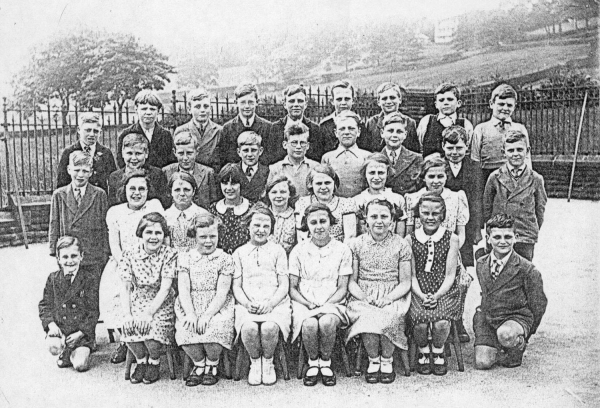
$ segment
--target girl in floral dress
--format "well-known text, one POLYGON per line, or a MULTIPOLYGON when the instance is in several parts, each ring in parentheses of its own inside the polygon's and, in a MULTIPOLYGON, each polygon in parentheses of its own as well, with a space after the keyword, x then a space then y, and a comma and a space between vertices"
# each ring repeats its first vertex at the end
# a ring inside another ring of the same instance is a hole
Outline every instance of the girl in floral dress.
POLYGON ((197 216, 189 227, 188 236, 196 240, 196 246, 188 252, 178 254, 179 273, 178 278, 179 296, 176 302, 175 311, 177 319, 175 324, 177 344, 181 345, 194 364, 194 368, 186 381, 186 386, 209 385, 217 384, 219 378, 217 370, 222 348, 231 349, 234 332, 234 302, 230 292, 231 283, 234 270, 233 258, 217 247, 221 220, 212 214, 202 214, 197 216))
POLYGON ((450 331, 451 320, 456 320, 462 315, 459 289, 456 280, 459 252, 459 239, 457 235, 441 226, 446 210, 444 199, 437 194, 426 193, 418 200, 417 209, 422 227, 411 233, 407 239, 412 247, 414 263, 412 285, 412 300, 409 314, 413 328, 413 336, 418 349, 417 371, 421 374, 445 375, 447 371, 447 364, 444 353, 444 346, 450 331), (428 341, 428 332, 431 331, 431 350, 428 341))
POLYGON ((187 236, 188 229, 193 223, 195 217, 201 214, 208 214, 208 211, 192 202, 198 187, 195 178, 186 172, 174 172, 169 180, 169 190, 173 199, 173 204, 165 212, 165 218, 169 227, 171 243, 171 246, 179 252, 186 252, 195 247, 196 247, 196 239, 187 236))
POLYGON ((235 273, 233 283, 233 292, 236 300, 235 313, 235 328, 250 356, 251 363, 248 381, 250 385, 273 385, 276 381, 273 360, 274 353, 281 331, 284 339, 288 339, 291 322, 291 312, 288 294, 289 285, 287 256, 281 246, 268 240, 275 223, 273 213, 260 202, 252 208, 246 217, 250 235, 250 241, 236 250, 233 255, 235 267, 235 273))
POLYGON ((137 365, 130 379, 133 384, 143 382, 149 384, 159 380, 160 352, 163 346, 174 344, 174 291, 171 284, 177 276, 177 254, 175 250, 164 245, 164 240, 168 235, 168 226, 163 216, 157 212, 142 216, 135 234, 141 239, 141 243, 132 248, 125 250, 118 266, 118 271, 123 283, 121 298, 124 315, 123 328, 123 340, 135 356, 137 365))
POLYGON ((311 239, 301 243, 293 249, 290 258, 290 296, 292 300, 293 320, 293 342, 301 332, 302 338, 308 357, 309 367, 304 376, 303 383, 307 386, 315 386, 319 374, 324 385, 331 386, 336 385, 336 378, 331 368, 331 356, 335 342, 337 327, 347 327, 348 319, 344 305, 349 278, 352 273, 352 255, 347 245, 331 238, 329 231, 331 225, 335 220, 329 208, 325 204, 315 203, 308 206, 303 215, 302 228, 309 230, 311 239))
MULTIPOLYGON (((101 318, 109 329, 121 328, 123 318, 120 297, 122 283, 117 272, 117 266, 125 250, 136 247, 140 241, 136 234, 136 229, 142 217, 151 212, 163 213, 163 207, 158 199, 147 200, 150 188, 150 183, 142 170, 129 173, 125 180, 123 190, 119 193, 123 196, 118 200, 127 201, 109 208, 106 218, 108 228, 111 256, 102 275, 100 287, 100 306, 101 318)), ((126 345, 122 342, 111 358, 112 363, 117 364, 125 361, 127 352, 126 345)))
POLYGON ((406 240, 390 231, 395 216, 396 206, 386 200, 375 199, 366 204, 365 211, 368 232, 350 241, 349 245, 353 254, 353 268, 354 272, 349 284, 349 291, 352 297, 348 304, 348 314, 352 325, 348 332, 348 339, 360 334, 369 358, 369 365, 365 376, 367 383, 391 383, 396 379, 393 367, 393 353, 396 346, 406 351, 408 347, 405 332, 405 317, 409 309, 411 298, 411 250, 406 240))
POLYGON ((279 176, 266 185, 264 200, 275 217, 275 225, 273 233, 269 236, 269 240, 282 246, 288 256, 293 248, 296 244, 296 229, 293 205, 297 199, 295 185, 285 176, 279 176))
POLYGON ((333 238, 344 243, 345 240, 356 236, 357 232, 356 204, 352 198, 346 198, 335 195, 340 183, 338 176, 330 165, 326 164, 318 164, 309 173, 307 177, 307 185, 310 195, 304 197, 300 197, 295 206, 295 213, 299 215, 304 213, 305 210, 310 204, 318 202, 328 206, 336 220, 335 224, 331 226, 330 233, 333 238))
POLYGON ((209 211, 222 219, 224 227, 223 233, 219 235, 219 247, 228 254, 232 254, 237 248, 249 241, 249 235, 248 230, 243 221, 251 206, 249 201, 245 198, 241 196, 241 184, 240 173, 236 171, 235 164, 229 163, 222 168, 218 176, 221 188, 224 198, 210 205, 209 211))

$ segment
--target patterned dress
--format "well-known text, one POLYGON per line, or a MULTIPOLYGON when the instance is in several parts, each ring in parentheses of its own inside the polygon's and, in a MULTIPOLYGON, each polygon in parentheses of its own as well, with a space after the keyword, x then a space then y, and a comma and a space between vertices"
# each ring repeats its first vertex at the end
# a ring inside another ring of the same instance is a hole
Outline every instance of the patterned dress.
MULTIPOLYGON (((136 235, 137 227, 142 217, 147 214, 153 212, 163 213, 164 211, 160 201, 155 198, 146 202, 144 206, 137 210, 129 209, 127 203, 119 204, 110 208, 107 213, 106 219, 109 232, 109 236, 118 236, 121 248, 124 251, 128 249, 134 248, 140 243, 140 239, 136 235)), ((101 315, 100 319, 110 328, 120 328, 123 314, 120 297, 122 283, 117 271, 117 262, 115 258, 111 256, 103 272, 100 285, 99 300, 101 315)))
MULTIPOLYGON (((220 275, 232 276, 234 272, 234 265, 232 257, 219 249, 208 255, 203 255, 194 250, 184 254, 180 254, 178 259, 179 269, 179 274, 188 274, 190 279, 191 293, 191 298, 195 313, 199 317, 207 310, 216 295, 218 279, 220 275)), ((175 324, 177 345, 185 345, 203 343, 217 343, 228 349, 231 349, 234 335, 234 301, 230 291, 223 306, 211 319, 204 334, 200 335, 183 327, 183 320, 186 315, 178 297, 175 304, 176 323, 175 324)))
MULTIPOLYGON (((150 306, 159 291, 163 278, 175 279, 177 275, 177 252, 173 249, 162 245, 155 254, 148 254, 143 248, 142 243, 133 249, 125 251, 118 267, 118 272, 123 282, 132 282, 132 291, 130 295, 131 312, 134 319, 139 318, 150 306)), ((150 333, 146 335, 135 334, 131 336, 123 334, 122 338, 123 342, 138 342, 152 339, 164 344, 173 344, 174 338, 174 291, 172 287, 163 303, 152 317, 150 333)))
MULTIPOLYGON (((330 227, 330 233, 331 237, 341 242, 345 241, 344 240, 343 219, 343 215, 348 214, 357 214, 357 209, 355 201, 351 198, 347 198, 334 196, 332 200, 327 204, 336 220, 336 223, 330 227)), ((305 210, 310 204, 318 201, 314 195, 309 196, 300 197, 295 206, 296 213, 303 216, 305 210)))
POLYGON ((339 304, 325 303, 337 290, 338 277, 352 275, 352 254, 347 245, 336 240, 332 239, 325 247, 318 247, 310 240, 302 242, 292 250, 289 262, 289 273, 299 277, 299 291, 309 302, 324 305, 311 310, 302 304, 292 300, 292 329, 293 333, 292 342, 300 334, 304 320, 311 317, 323 314, 333 314, 340 318, 342 327, 348 327, 348 317, 346 313, 345 301, 339 304))
POLYGON ((353 198, 357 207, 360 211, 361 219, 359 222, 359 228, 360 234, 364 234, 368 232, 365 217, 366 217, 365 210, 368 203, 375 199, 384 199, 395 205, 397 208, 397 218, 390 228, 391 233, 396 231, 396 225, 398 221, 406 221, 407 217, 406 204, 405 200, 402 195, 393 192, 391 188, 384 188, 380 194, 375 195, 370 193, 368 188, 353 198))
POLYGON ((179 252, 186 252, 195 247, 196 245, 196 239, 187 237, 187 230, 189 226, 193 224, 195 216, 203 214, 208 214, 207 210, 193 203, 190 207, 183 211, 179 210, 173 205, 165 211, 165 218, 169 228, 171 240, 171 246, 179 252))
MULTIPOLYGON (((279 288, 278 277, 282 275, 288 276, 288 263, 286 254, 281 246, 272 242, 268 242, 260 246, 256 246, 249 242, 236 250, 233 255, 235 270, 234 279, 242 279, 242 288, 250 301, 260 302, 271 298, 279 288)), ((282 301, 268 314, 252 314, 243 305, 235 304, 235 326, 238 336, 245 322, 262 322, 269 321, 277 323, 285 339, 289 337, 291 322, 291 311, 289 295, 286 295, 282 301)))
POLYGON ((275 214, 275 225, 273 233, 269 236, 269 240, 282 246, 288 256, 296 244, 296 224, 294 214, 294 210, 289 207, 285 212, 279 214, 275 214))
POLYGON ((233 207, 227 208, 224 213, 220 213, 217 209, 218 201, 210 205, 209 211, 213 214, 218 216, 222 219, 224 227, 223 232, 219 234, 219 239, 218 244, 219 248, 223 249, 226 253, 231 254, 238 248, 250 240, 248 228, 243 223, 243 219, 248 212, 250 208, 242 214, 236 215, 233 207))
MULTIPOLYGON (((420 289, 424 294, 436 292, 441 286, 445 278, 446 270, 446 262, 450 247, 452 232, 441 227, 433 235, 427 236, 422 228, 410 234, 415 262, 415 273, 420 289)), ((413 324, 427 323, 442 320, 454 320, 461 317, 461 309, 459 289, 456 278, 449 291, 438 300, 437 305, 434 309, 426 309, 418 296, 413 296, 410 311, 410 317, 413 324)))
MULTIPOLYGON (((366 295, 379 299, 393 291, 400 284, 399 277, 399 262, 411 262, 411 249, 406 240, 398 235, 390 233, 383 241, 376 242, 369 233, 350 240, 349 245, 352 251, 354 261, 358 263, 358 285, 366 295)), ((404 350, 408 349, 407 339, 405 333, 405 318, 411 303, 411 292, 409 291, 405 296, 382 308, 377 307, 352 297, 348 304, 348 314, 351 324, 348 334, 348 339, 363 333, 371 333, 383 335, 387 338, 396 346, 404 350)))

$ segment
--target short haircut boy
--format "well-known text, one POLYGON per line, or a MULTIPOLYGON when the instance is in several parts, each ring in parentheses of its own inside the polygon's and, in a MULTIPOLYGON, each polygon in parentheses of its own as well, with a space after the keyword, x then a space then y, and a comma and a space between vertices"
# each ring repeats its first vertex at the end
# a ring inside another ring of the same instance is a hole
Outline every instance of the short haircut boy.
POLYGON ((197 139, 188 131, 182 131, 178 133, 173 137, 174 145, 175 147, 180 146, 185 146, 192 145, 195 150, 197 147, 197 139))
POLYGON ((448 143, 453 144, 457 144, 461 139, 467 146, 469 137, 467 132, 465 128, 461 126, 457 125, 453 125, 443 130, 442 134, 443 140, 443 144, 448 143))
POLYGON ((389 90, 395 90, 399 98, 402 98, 402 92, 401 87, 397 84, 390 82, 385 82, 378 86, 376 90, 377 97, 379 100, 380 95, 385 92, 389 90))
POLYGON ((93 158, 88 154, 80 150, 72 152, 69 156, 69 166, 86 166, 92 169, 93 165, 93 158))
POLYGON ((460 89, 456 85, 449 83, 443 83, 436 88, 434 92, 434 96, 435 96, 446 93, 447 92, 452 92, 459 101, 461 97, 461 94, 460 89))
POLYGON ((238 147, 240 147, 244 145, 256 145, 260 147, 262 144, 262 137, 258 134, 256 132, 250 131, 245 131, 240 134, 237 139, 237 143, 238 147))
POLYGON ((355 112, 348 110, 342 112, 334 118, 335 123, 337 128, 339 122, 343 120, 348 118, 353 119, 356 123, 357 127, 359 127, 359 131, 360 131, 360 127, 361 119, 355 112))
POLYGON ((207 98, 210 98, 210 93, 209 95, 208 91, 203 88, 198 88, 193 90, 188 94, 187 99, 188 105, 192 103, 190 102, 196 101, 200 101, 207 98))
POLYGON ((408 122, 405 116, 401 114, 397 113, 394 113, 390 115, 386 117, 385 117, 382 123, 384 128, 389 125, 392 124, 401 124, 405 129, 406 127, 408 122))
POLYGON ((148 139, 144 135, 137 133, 130 133, 125 136, 123 140, 122 149, 127 148, 132 148, 138 146, 142 146, 145 151, 148 152, 148 139))
POLYGON ((250 94, 254 94, 255 97, 258 101, 258 89, 256 85, 251 83, 243 83, 245 84, 241 84, 235 89, 234 93, 237 100, 238 99, 250 94))
POLYGON ((511 98, 517 100, 517 93, 515 89, 511 86, 507 84, 501 84, 495 88, 492 92, 491 97, 491 101, 495 101, 497 98, 502 99, 507 99, 511 98))
POLYGON ((339 88, 344 89, 350 89, 353 99, 355 96, 355 92, 354 88, 350 83, 350 82, 343 80, 339 80, 341 81, 337 81, 332 85, 331 89, 331 93, 333 97, 335 89, 339 88))
POLYGON ((148 104, 154 106, 159 110, 163 107, 162 103, 154 91, 148 90, 142 90, 135 95, 134 102, 135 106, 142 104, 148 104))
POLYGON ((99 114, 95 112, 84 112, 79 115, 78 121, 80 126, 81 125, 87 123, 97 124, 101 127, 101 119, 99 114))
POLYGON ((284 132, 284 141, 288 141, 291 136, 301 135, 309 133, 309 129, 305 124, 301 123, 297 123, 299 124, 293 124, 289 126, 286 126, 284 132))
POLYGON ((296 85, 291 85, 287 86, 283 92, 283 96, 284 102, 287 97, 290 96, 294 95, 298 93, 302 93, 306 96, 307 96, 307 92, 305 88, 302 84, 294 84, 296 85))
POLYGON ((506 134, 503 140, 503 147, 507 144, 514 143, 521 141, 525 143, 526 147, 529 147, 528 143, 528 139, 526 135, 522 132, 519 130, 509 130, 506 134))

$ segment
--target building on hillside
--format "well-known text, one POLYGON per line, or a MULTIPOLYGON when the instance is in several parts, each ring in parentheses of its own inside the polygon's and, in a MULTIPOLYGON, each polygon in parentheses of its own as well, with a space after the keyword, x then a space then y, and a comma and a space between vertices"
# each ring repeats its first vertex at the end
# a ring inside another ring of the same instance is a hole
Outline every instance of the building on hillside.
POLYGON ((438 20, 435 25, 434 42, 437 44, 449 43, 453 41, 456 32, 458 27, 459 20, 457 16, 454 16, 438 20))

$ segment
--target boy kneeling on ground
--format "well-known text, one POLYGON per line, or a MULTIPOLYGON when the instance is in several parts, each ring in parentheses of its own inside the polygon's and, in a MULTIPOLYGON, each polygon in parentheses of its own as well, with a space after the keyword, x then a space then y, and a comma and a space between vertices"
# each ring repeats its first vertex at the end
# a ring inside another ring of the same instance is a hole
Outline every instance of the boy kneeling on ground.
POLYGON ((487 223, 486 229, 492 252, 477 261, 476 270, 481 287, 482 299, 473 319, 473 327, 475 334, 475 360, 474 365, 476 369, 490 369, 495 363, 511 368, 520 366, 526 345, 531 335, 535 333, 546 310, 547 300, 543 288, 543 281, 540 273, 533 264, 512 249, 517 239, 514 227, 514 220, 512 216, 501 213, 493 216, 487 223))

